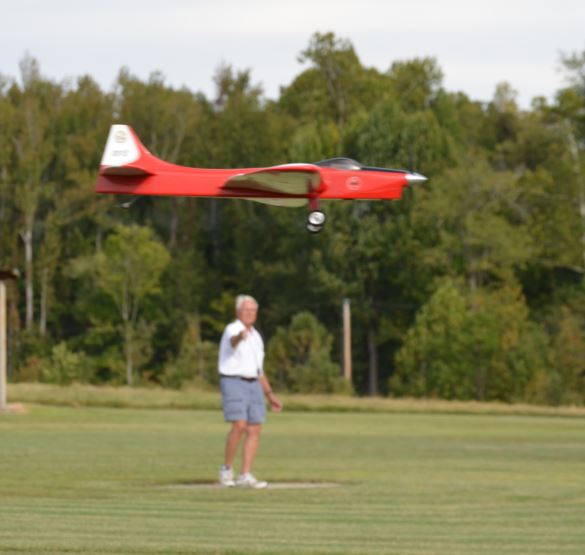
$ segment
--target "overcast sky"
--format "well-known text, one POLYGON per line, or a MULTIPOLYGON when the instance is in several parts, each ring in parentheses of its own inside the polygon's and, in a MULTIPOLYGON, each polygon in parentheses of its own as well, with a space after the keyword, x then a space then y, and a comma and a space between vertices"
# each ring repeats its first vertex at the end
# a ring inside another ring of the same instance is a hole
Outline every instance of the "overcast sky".
POLYGON ((184 86, 212 97, 214 89, 212 77, 219 64, 228 63, 239 69, 251 69, 253 81, 262 84, 267 97, 277 98, 280 86, 287 84, 306 67, 297 61, 298 54, 306 47, 313 32, 331 31, 351 41, 364 65, 386 70, 393 61, 425 56, 436 57, 445 75, 444 85, 449 91, 462 90, 476 100, 490 100, 497 83, 507 80, 518 92, 520 105, 528 107, 533 96, 552 96, 564 83, 559 67, 560 54, 585 51, 585 0, 495 0, 485 1, 463 0, 296 0, 288 2, 275 0, 0 0, 0 74, 15 77, 19 74, 18 63, 27 52, 38 59, 44 76, 58 80, 90 73, 106 91, 110 89, 120 68, 126 65, 134 75, 144 79, 154 70, 161 70, 170 86, 184 86))

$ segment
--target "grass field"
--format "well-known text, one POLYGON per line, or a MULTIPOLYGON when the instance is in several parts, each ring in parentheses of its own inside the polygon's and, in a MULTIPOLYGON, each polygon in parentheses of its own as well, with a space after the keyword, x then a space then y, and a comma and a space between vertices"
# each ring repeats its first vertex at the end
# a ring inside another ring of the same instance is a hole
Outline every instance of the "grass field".
POLYGON ((27 415, 0 415, 0 553, 85 554, 310 554, 585 554, 585 419, 579 417, 452 414, 293 412, 270 416, 255 470, 258 476, 273 481, 335 481, 341 485, 331 489, 250 491, 209 489, 175 489, 168 486, 215 480, 226 428, 218 411, 122 409, 88 407, 76 408, 33 405, 27 415))
MULTIPOLYGON (((120 408, 146 408, 151 409, 172 408, 202 410, 217 410, 221 407, 217 389, 210 390, 194 389, 174 390, 157 387, 142 387, 98 386, 83 384, 61 386, 36 383, 15 383, 8 387, 8 400, 36 404, 79 407, 85 406, 120 408)), ((288 411, 315 412, 361 412, 469 414, 529 415, 552 416, 572 416, 585 418, 585 406, 550 406, 496 402, 452 401, 429 399, 362 397, 343 395, 278 395, 283 399, 288 411)))

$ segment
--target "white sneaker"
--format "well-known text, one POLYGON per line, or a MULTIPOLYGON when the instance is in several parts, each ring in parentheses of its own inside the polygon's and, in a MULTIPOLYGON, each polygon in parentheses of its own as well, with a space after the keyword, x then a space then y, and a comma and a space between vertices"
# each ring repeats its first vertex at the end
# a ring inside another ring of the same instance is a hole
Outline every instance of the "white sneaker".
POLYGON ((250 473, 245 474, 241 474, 238 478, 235 485, 238 487, 243 487, 247 488, 260 489, 266 488, 269 484, 265 481, 258 480, 250 473))
POLYGON ((219 480, 220 486, 225 487, 233 487, 237 484, 234 480, 233 471, 231 467, 221 466, 219 473, 219 480))

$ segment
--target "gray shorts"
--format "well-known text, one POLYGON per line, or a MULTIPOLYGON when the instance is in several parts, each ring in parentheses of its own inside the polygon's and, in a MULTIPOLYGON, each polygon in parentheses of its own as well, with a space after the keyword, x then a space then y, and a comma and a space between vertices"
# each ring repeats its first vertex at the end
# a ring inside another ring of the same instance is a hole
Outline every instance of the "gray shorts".
POLYGON ((222 376, 220 380, 220 385, 222 396, 222 401, 225 421, 232 422, 240 420, 244 420, 251 424, 260 424, 264 422, 266 413, 264 397, 261 385, 259 380, 249 381, 236 377, 228 377, 222 376))

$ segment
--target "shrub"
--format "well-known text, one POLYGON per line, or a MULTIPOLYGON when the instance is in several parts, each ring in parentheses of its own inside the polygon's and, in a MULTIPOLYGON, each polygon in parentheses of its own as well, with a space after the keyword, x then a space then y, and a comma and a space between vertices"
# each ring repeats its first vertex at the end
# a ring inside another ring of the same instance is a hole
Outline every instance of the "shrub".
POLYGON ((294 392, 305 393, 351 393, 351 385, 346 383, 340 375, 340 367, 331 360, 332 337, 323 325, 310 312, 301 312, 294 316, 288 329, 279 327, 274 335, 268 343, 265 366, 267 374, 276 387, 294 392))
POLYGON ((189 318, 186 331, 183 336, 178 357, 166 364, 161 380, 162 384, 168 387, 179 388, 189 382, 199 385, 217 386, 219 379, 217 367, 218 345, 209 341, 201 341, 198 320, 194 318, 189 318))
POLYGON ((87 382, 92 377, 94 369, 91 359, 84 352, 71 352, 64 341, 53 347, 50 357, 44 360, 41 366, 41 381, 48 383, 61 384, 69 384, 73 382, 87 382))
POLYGON ((507 286, 495 291, 482 290, 472 293, 448 279, 437 290, 426 305, 420 311, 396 357, 397 372, 390 380, 390 391, 399 395, 425 396, 458 399, 517 401, 535 395, 533 390, 537 383, 544 384, 543 376, 550 373, 548 338, 543 330, 528 319, 528 309, 518 287, 507 286))

